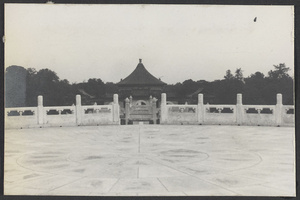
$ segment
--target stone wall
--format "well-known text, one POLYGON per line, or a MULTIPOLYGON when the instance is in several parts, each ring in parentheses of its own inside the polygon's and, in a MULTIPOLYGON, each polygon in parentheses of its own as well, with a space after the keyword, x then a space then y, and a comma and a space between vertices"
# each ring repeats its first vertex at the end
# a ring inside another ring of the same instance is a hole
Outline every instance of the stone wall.
POLYGON ((294 106, 282 105, 282 95, 277 93, 277 105, 242 105, 242 94, 237 94, 237 105, 213 105, 203 104, 203 94, 198 95, 198 105, 167 105, 167 98, 165 92, 161 96, 161 124, 188 124, 229 125, 244 125, 259 126, 257 125, 266 126, 294 126, 294 106))
POLYGON ((118 95, 114 94, 112 105, 95 105, 81 106, 81 96, 79 95, 76 96, 76 105, 68 106, 44 107, 43 104, 43 96, 38 96, 38 106, 36 107, 5 108, 5 128, 26 128, 37 127, 60 126, 81 126, 90 125, 113 124, 120 124, 118 95))

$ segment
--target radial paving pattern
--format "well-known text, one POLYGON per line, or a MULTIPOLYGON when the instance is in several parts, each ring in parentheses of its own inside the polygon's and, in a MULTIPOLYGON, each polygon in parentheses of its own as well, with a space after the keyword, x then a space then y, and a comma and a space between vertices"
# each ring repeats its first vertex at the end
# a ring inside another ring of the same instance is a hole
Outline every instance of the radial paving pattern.
POLYGON ((130 126, 69 127, 35 129, 5 130, 5 173, 4 180, 5 194, 40 195, 90 195, 94 196, 105 195, 135 196, 164 195, 172 196, 191 195, 207 195, 230 196, 240 195, 279 196, 293 196, 295 192, 294 163, 294 129, 286 127, 279 128, 275 127, 204 126, 171 126, 149 125, 134 125, 130 126))

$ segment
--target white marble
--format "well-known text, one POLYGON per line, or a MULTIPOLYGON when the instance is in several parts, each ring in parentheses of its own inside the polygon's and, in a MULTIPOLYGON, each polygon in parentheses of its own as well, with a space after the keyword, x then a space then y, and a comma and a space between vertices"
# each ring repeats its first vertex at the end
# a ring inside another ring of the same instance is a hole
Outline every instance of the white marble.
POLYGON ((141 125, 115 126, 57 127, 26 129, 11 129, 5 131, 4 194, 9 195, 63 195, 106 196, 210 196, 234 196, 238 195, 247 196, 295 196, 294 143, 294 128, 290 127, 213 126, 195 126, 147 125, 141 125))

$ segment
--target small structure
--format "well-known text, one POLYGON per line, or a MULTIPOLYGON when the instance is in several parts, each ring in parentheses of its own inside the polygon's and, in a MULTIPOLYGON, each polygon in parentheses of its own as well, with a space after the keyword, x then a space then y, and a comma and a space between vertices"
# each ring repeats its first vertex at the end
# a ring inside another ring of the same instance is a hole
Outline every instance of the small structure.
POLYGON ((119 94, 121 98, 131 97, 132 95, 133 99, 140 100, 144 100, 148 101, 150 96, 158 98, 160 98, 163 88, 163 87, 167 84, 150 74, 144 66, 142 62, 142 59, 139 59, 139 62, 135 70, 128 76, 124 79, 117 83, 119 90, 119 94))
POLYGON ((158 114, 158 110, 156 108, 160 105, 157 105, 158 99, 160 99, 161 94, 166 83, 155 77, 147 71, 142 62, 142 59, 139 59, 139 62, 135 70, 128 76, 124 79, 117 83, 120 96, 121 99, 126 100, 121 106, 121 115, 126 118, 126 124, 131 122, 140 121, 147 121, 151 123, 156 123, 157 118, 158 114))

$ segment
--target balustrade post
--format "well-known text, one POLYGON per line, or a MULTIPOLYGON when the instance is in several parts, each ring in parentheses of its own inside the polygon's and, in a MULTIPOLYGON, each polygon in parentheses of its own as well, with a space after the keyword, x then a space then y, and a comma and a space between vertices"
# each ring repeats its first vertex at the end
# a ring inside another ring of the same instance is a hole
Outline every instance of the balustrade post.
POLYGON ((119 108, 120 110, 118 99, 118 94, 114 94, 113 97, 113 122, 118 123, 119 125, 120 121, 120 112, 119 108))
POLYGON ((156 104, 157 100, 155 97, 151 99, 152 105, 153 123, 156 124, 157 122, 157 113, 156 104))
POLYGON ((197 112, 198 116, 198 123, 201 124, 204 122, 204 111, 203 98, 203 94, 198 94, 198 101, 197 110, 198 114, 197 112))
POLYGON ((44 118, 43 120, 44 116, 43 101, 43 96, 39 95, 38 98, 38 103, 37 112, 38 124, 41 125, 44 123, 44 118))
POLYGON ((129 98, 130 108, 133 104, 133 97, 131 95, 129 98))
POLYGON ((128 124, 129 116, 130 101, 127 97, 125 100, 125 124, 127 125, 128 124))
POLYGON ((238 125, 239 125, 243 124, 243 120, 244 116, 243 118, 244 112, 242 102, 242 94, 237 94, 237 98, 236 111, 236 121, 238 125))
POLYGON ((282 124, 282 111, 283 113, 282 108, 283 108, 282 99, 282 94, 277 94, 277 102, 275 108, 275 116, 276 122, 275 122, 276 124, 274 125, 279 126, 282 124))
POLYGON ((167 101, 166 93, 162 93, 161 96, 161 124, 163 124, 167 123, 167 113, 168 115, 167 110, 167 106, 166 99, 167 101))
POLYGON ((76 95, 76 123, 77 125, 81 125, 82 121, 82 114, 81 99, 81 95, 76 95))

